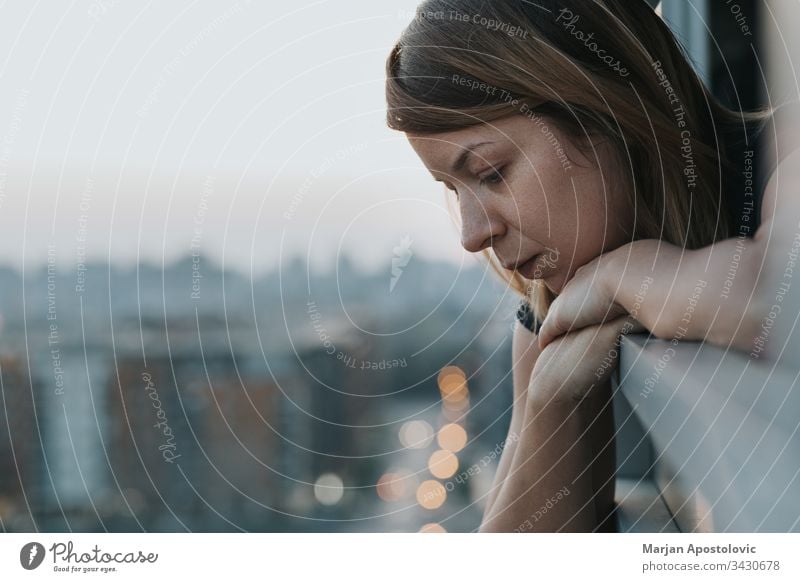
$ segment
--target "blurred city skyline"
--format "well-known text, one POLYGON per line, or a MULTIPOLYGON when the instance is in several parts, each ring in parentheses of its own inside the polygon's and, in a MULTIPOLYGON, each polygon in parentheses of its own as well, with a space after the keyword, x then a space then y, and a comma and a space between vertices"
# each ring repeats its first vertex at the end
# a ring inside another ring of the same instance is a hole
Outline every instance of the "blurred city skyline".
POLYGON ((94 263, 81 273, 49 267, 24 274, 0 267, 0 380, 3 396, 0 441, 0 530, 11 531, 416 531, 423 528, 469 531, 476 529, 508 426, 511 401, 510 340, 517 297, 491 273, 401 255, 391 269, 370 275, 358 272, 345 256, 340 256, 335 273, 306 275, 302 261, 286 272, 253 278, 222 271, 201 260, 202 278, 196 278, 196 262, 189 256, 165 269, 142 265, 136 270, 94 263))

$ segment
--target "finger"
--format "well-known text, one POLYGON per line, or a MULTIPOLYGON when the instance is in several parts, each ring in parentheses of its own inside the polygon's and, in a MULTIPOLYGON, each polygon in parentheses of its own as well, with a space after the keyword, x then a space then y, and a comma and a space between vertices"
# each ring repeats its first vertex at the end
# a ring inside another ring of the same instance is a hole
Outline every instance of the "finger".
MULTIPOLYGON (((539 346, 541 350, 550 343, 565 333, 578 329, 591 324, 585 317, 579 317, 568 323, 561 318, 551 308, 543 323, 539 333, 539 346)), ((625 311, 621 306, 616 305, 608 311, 599 324, 608 323, 619 318, 619 333, 642 333, 648 331, 642 325, 625 311)))
POLYGON ((551 341, 560 335, 557 330, 553 322, 553 317, 546 317, 540 329, 538 337, 538 342, 540 350, 547 346, 551 341))
MULTIPOLYGON (((543 349, 563 334, 563 333, 551 328, 551 329, 541 335, 539 339, 539 345, 540 349, 543 349)), ((544 329, 541 331, 544 332, 544 329)))
POLYGON ((632 316, 628 315, 623 318, 623 322, 619 332, 623 335, 645 333, 650 332, 647 328, 632 316))
POLYGON ((544 330, 542 329, 537 339, 538 345, 540 351, 544 349, 550 342, 549 338, 543 333, 544 330))
POLYGON ((540 349, 542 349, 550 343, 573 329, 573 325, 566 325, 553 316, 547 315, 540 330, 539 342, 540 349))

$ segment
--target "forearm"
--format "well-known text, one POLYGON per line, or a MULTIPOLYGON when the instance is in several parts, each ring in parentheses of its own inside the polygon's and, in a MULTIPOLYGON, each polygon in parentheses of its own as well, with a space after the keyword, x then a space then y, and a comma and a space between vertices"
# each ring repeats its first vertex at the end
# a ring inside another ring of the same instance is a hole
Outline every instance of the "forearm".
POLYGON ((626 256, 626 247, 621 248, 613 259, 612 277, 608 284, 615 285, 616 301, 658 337, 663 339, 704 340, 716 345, 729 346, 749 351, 758 328, 754 296, 764 254, 762 242, 749 238, 735 238, 724 240, 697 250, 684 250, 663 241, 638 241, 634 244, 651 246, 634 259, 626 256))
POLYGON ((568 333, 548 344, 539 354, 530 375, 518 440, 505 478, 494 502, 484 515, 481 532, 538 531, 593 531, 613 501, 613 457, 608 449, 601 451, 596 441, 610 438, 613 431, 612 420, 602 406, 610 399, 609 378, 616 364, 616 348, 619 334, 633 324, 627 316, 587 327, 568 333))
POLYGON ((484 532, 541 531, 591 531, 597 523, 591 470, 585 470, 591 465, 594 455, 587 428, 592 421, 593 412, 587 401, 578 405, 552 402, 544 404, 528 398, 520 435, 501 487, 492 507, 487 509, 480 530, 484 532))
POLYGON ((508 476, 513 457, 519 441, 519 434, 524 418, 524 397, 521 403, 515 402, 508 434, 506 438, 499 462, 487 500, 484 512, 484 519, 490 514, 500 492, 508 476))
POLYGON ((488 515, 506 479, 519 438, 525 415, 525 410, 531 375, 535 363, 540 353, 536 335, 517 321, 514 327, 514 332, 512 342, 512 358, 513 402, 512 413, 509 430, 487 500, 484 515, 488 515))
MULTIPOLYGON (((598 522, 606 518, 614 506, 616 458, 614 438, 615 431, 611 398, 611 385, 607 381, 599 391, 597 399, 593 397, 590 415, 584 417, 590 425, 588 438, 592 446, 591 483, 598 522)), ((513 474, 510 470, 518 445, 525 415, 525 402, 523 398, 522 405, 515 404, 509 431, 491 489, 488 495, 482 521, 486 523, 491 515, 501 491, 510 481, 509 477, 516 479, 525 477, 513 474)), ((527 531, 528 527, 524 525, 518 529, 527 531)), ((548 501, 545 495, 544 505, 548 501)), ((531 456, 529 451, 525 456, 531 456)))

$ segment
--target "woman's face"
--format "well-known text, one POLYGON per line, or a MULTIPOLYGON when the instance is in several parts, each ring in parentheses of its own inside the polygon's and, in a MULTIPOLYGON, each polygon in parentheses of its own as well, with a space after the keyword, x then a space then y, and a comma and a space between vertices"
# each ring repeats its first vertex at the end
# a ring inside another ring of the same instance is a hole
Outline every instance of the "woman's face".
POLYGON ((625 244, 630 238, 633 213, 620 187, 618 162, 607 145, 596 143, 583 154, 555 124, 543 117, 531 118, 525 115, 514 114, 492 122, 454 131, 434 134, 407 134, 410 144, 436 180, 444 182, 457 196, 462 223, 461 242, 466 251, 477 252, 490 246, 502 265, 509 270, 517 269, 524 278, 542 280, 551 291, 558 293, 579 267, 603 253, 625 244))

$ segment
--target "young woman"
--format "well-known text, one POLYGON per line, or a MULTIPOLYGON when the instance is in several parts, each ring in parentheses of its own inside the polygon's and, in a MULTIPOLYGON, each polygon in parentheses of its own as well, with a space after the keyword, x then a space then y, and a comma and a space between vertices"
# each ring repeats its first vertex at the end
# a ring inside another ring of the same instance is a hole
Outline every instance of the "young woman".
MULTIPOLYGON (((749 351, 763 315, 751 300, 766 247, 766 233, 781 200, 773 173, 787 147, 778 147, 786 137, 773 115, 797 116, 796 107, 773 112, 747 113, 726 109, 705 89, 665 24, 644 0, 430 0, 423 2, 387 60, 388 126, 403 132, 431 175, 452 190, 459 208, 464 249, 485 254, 493 268, 523 297, 513 337, 514 406, 508 440, 487 503, 480 531, 614 531, 614 444, 609 380, 617 362, 611 357, 622 333, 648 331, 658 338, 696 339, 749 351)), ((786 177, 800 165, 800 155, 793 151, 779 164, 786 177)))

